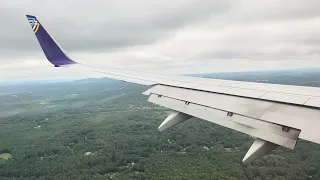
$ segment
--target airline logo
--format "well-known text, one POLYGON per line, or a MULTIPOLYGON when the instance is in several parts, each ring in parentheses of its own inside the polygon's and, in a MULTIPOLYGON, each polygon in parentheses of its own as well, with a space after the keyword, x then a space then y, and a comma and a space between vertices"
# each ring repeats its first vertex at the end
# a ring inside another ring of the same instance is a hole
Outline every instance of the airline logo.
POLYGON ((38 30, 40 25, 36 18, 28 17, 28 20, 34 32, 37 33, 38 30))

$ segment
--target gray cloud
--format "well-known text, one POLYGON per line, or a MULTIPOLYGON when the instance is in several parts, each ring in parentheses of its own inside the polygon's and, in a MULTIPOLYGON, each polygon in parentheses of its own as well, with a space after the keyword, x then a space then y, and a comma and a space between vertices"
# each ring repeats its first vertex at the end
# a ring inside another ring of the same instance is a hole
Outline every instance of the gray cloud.
MULTIPOLYGON (((27 3, 18 4, 14 3, 8 8, 3 8, 0 14, 3 17, 9 17, 10 26, 6 27, 0 35, 1 40, 0 44, 1 54, 10 54, 18 50, 23 53, 37 50, 35 44, 30 42, 34 41, 34 37, 30 37, 31 31, 25 27, 29 25, 26 20, 22 23, 21 19, 25 18, 25 11, 19 8, 30 9, 30 13, 36 14, 43 25, 68 50, 73 51, 104 51, 120 49, 133 46, 152 44, 170 37, 175 30, 183 27, 188 24, 206 19, 213 13, 218 14, 228 10, 228 4, 219 1, 215 2, 195 0, 196 1, 171 1, 170 3, 158 1, 157 3, 143 0, 131 2, 125 1, 95 1, 95 3, 84 3, 80 1, 43 1, 39 2, 34 0, 27 3), (41 7, 41 10, 33 7, 41 7), (17 8, 12 7, 17 6, 17 8)), ((6 1, 7 7, 12 2, 6 1)))

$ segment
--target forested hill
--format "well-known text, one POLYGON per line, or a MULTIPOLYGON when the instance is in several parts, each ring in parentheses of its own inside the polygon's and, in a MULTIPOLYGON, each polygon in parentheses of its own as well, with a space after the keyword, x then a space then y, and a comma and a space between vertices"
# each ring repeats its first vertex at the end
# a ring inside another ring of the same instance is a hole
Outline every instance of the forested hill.
MULTIPOLYGON (((251 137, 199 119, 194 118, 163 132, 159 132, 157 128, 166 117, 169 110, 147 102, 147 97, 140 94, 148 87, 106 79, 90 79, 71 82, 6 85, 0 85, 0 179, 12 180, 54 179, 138 179, 157 180, 182 179, 186 180, 203 179, 253 179, 257 180, 274 179, 320 179, 320 145, 300 140, 295 150, 279 148, 248 165, 243 165, 241 161, 253 141, 251 137)), ((228 79, 275 83, 316 86, 320 86, 320 73, 315 71, 311 72, 300 71, 292 72, 242 73, 207 74, 206 76, 228 79)))

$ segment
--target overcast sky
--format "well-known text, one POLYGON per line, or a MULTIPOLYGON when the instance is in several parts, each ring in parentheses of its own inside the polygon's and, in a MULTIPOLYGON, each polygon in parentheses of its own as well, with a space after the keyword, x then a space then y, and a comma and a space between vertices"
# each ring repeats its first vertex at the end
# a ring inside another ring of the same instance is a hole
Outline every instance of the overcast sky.
POLYGON ((90 1, 72 0, 26 0, 22 1, 0 0, 0 15, 3 19, 0 31, 0 81, 32 80, 39 79, 55 79, 93 77, 97 75, 84 71, 74 71, 55 68, 46 60, 25 16, 29 14, 37 16, 40 22, 73 59, 83 63, 132 69, 137 69, 167 73, 191 73, 233 71, 260 70, 314 67, 320 67, 320 0, 265 0, 261 1, 253 0, 214 1, 210 0, 172 0, 168 1, 160 0, 96 0, 90 1))

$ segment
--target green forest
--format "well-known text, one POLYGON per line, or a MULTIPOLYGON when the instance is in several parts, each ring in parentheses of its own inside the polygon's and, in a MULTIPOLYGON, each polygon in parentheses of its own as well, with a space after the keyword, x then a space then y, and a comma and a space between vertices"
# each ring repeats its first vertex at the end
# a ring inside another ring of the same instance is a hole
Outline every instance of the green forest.
MULTIPOLYGON (((242 159, 253 142, 253 138, 241 133, 195 118, 160 133, 157 128, 168 115, 170 110, 148 102, 147 97, 141 94, 149 87, 101 78, 103 79, 89 79, 69 82, 10 84, 0 84, 0 179, 7 180, 46 180, 57 179, 61 180, 78 179, 109 179, 120 180, 124 179, 155 180, 233 179, 249 180, 320 179, 320 145, 305 141, 299 141, 296 148, 292 150, 280 147, 248 165, 242 165, 242 159)), ((229 73, 202 75, 208 77, 247 81, 316 86, 320 86, 320 73, 313 71, 280 71, 274 72, 229 73)))

